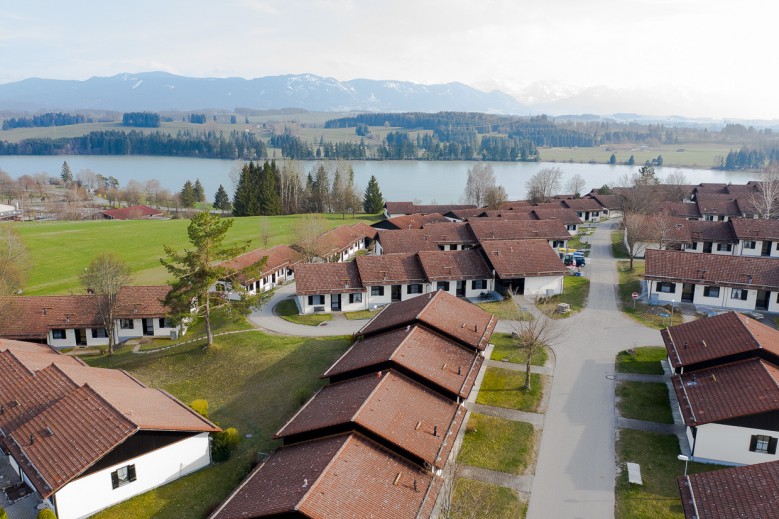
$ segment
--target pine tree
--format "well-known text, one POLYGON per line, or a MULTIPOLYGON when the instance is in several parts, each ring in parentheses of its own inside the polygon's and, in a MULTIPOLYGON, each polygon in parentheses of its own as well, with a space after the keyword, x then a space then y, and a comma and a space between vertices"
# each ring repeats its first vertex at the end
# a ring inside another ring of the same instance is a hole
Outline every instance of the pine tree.
POLYGON ((330 187, 329 176, 323 165, 320 165, 316 172, 313 184, 313 198, 312 200, 313 212, 330 212, 330 187))
POLYGON ((609 160, 609 164, 614 165, 615 165, 617 161, 616 156, 613 152, 609 160))
POLYGON ((266 161, 259 172, 259 191, 258 195, 259 201, 259 215, 277 215, 281 213, 281 206, 278 188, 278 172, 274 161, 270 162, 266 161))
POLYGON ((206 201, 204 189, 198 178, 196 181, 193 187, 193 195, 196 202, 202 203, 206 201))
POLYGON ((335 213, 342 213, 342 218, 345 219, 345 215, 348 209, 348 198, 346 192, 346 187, 340 169, 336 169, 333 182, 330 199, 331 199, 331 204, 335 213))
POLYGON ((194 206, 196 202, 193 184, 188 179, 184 185, 180 194, 181 205, 186 208, 190 208, 194 206))
POLYGON ((631 166, 635 164, 635 159, 633 155, 631 155, 627 162, 627 165, 631 166))
POLYGON ((382 194, 375 176, 372 175, 370 179, 364 195, 363 208, 367 214, 376 214, 383 211, 384 202, 382 194))
POLYGON ((312 174, 309 172, 306 179, 306 184, 303 193, 303 208, 304 212, 311 213, 316 211, 314 205, 314 182, 312 174))
POLYGON ((227 193, 221 184, 215 194, 214 207, 223 211, 229 210, 231 206, 229 197, 227 193))
POLYGON ((64 161, 62 166, 61 173, 61 178, 65 186, 68 187, 73 183, 73 177, 72 172, 70 167, 66 161, 64 161))

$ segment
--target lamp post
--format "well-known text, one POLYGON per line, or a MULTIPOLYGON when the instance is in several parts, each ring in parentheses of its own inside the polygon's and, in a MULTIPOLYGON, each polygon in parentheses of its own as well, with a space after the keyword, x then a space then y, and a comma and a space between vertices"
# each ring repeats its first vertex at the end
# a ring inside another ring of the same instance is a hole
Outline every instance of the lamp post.
POLYGON ((677 460, 684 461, 685 463, 685 469, 684 474, 685 478, 687 476, 688 468, 688 463, 691 457, 684 455, 681 454, 677 456, 677 460))

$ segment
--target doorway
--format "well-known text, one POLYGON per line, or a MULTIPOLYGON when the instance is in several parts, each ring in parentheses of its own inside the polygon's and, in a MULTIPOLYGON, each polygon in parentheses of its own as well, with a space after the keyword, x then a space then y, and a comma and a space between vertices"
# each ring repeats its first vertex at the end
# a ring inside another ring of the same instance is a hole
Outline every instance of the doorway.
POLYGON ((682 302, 692 303, 694 298, 694 291, 695 285, 688 283, 684 283, 681 298, 682 302))
POLYGON ((332 294, 331 297, 331 310, 334 311, 340 311, 341 309, 341 294, 332 294))
POLYGON ((391 290, 391 302, 397 302, 401 301, 401 295, 402 291, 401 290, 402 286, 400 285, 392 285, 391 290))
POLYGON ((459 297, 465 297, 466 293, 466 281, 464 280, 459 280, 461 281, 457 281, 456 288, 456 296, 459 297))
POLYGON ((768 310, 769 303, 771 292, 769 291, 760 290, 757 292, 756 309, 763 310, 768 310))

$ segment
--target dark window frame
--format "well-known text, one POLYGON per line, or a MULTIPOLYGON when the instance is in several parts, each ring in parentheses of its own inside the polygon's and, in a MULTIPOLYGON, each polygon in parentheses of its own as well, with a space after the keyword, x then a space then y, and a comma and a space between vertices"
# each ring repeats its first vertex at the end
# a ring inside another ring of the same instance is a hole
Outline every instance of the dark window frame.
POLYGON ((487 280, 485 279, 478 279, 476 280, 472 280, 471 287, 474 290, 483 290, 487 289, 488 285, 487 280))
POLYGON ((717 286, 704 286, 703 296, 707 297, 720 297, 721 287, 717 286), (712 292, 717 292, 713 294, 712 293, 712 292))
POLYGON ((776 454, 777 447, 777 443, 779 443, 779 438, 775 438, 767 435, 752 435, 750 441, 749 451, 764 454, 769 454, 773 455, 776 454))
POLYGON ((65 329, 53 329, 51 330, 52 334, 52 339, 57 340, 62 340, 67 338, 67 330, 65 329))
POLYGON ((121 467, 111 473, 112 488, 116 489, 133 482, 137 480, 136 473, 135 464, 131 464, 123 467, 121 467))
POLYGON ((359 293, 350 293, 349 296, 349 302, 350 304, 355 303, 361 303, 362 301, 362 293, 357 292, 359 293))
POLYGON ((422 294, 423 292, 423 285, 420 283, 417 283, 413 284, 408 284, 407 287, 407 294, 422 294))
POLYGON ((655 291, 658 293, 670 293, 674 295, 676 287, 676 282, 657 282, 655 291), (668 290, 664 290, 667 286, 668 290))
POLYGON ((135 328, 134 325, 134 319, 122 318, 120 320, 120 329, 127 330, 132 330, 135 328))
POLYGON ((384 296, 384 286, 372 286, 371 289, 371 296, 384 296))
POLYGON ((450 289, 450 282, 448 281, 438 281, 436 284, 436 291, 441 290, 447 291, 447 293, 450 289))

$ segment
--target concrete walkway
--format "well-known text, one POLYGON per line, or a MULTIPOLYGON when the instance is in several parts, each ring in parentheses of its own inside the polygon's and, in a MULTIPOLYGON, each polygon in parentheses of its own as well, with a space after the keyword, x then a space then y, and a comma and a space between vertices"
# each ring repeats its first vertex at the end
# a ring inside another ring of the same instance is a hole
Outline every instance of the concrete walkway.
POLYGON ((614 360, 618 351, 642 345, 660 344, 661 338, 658 332, 632 321, 618 310, 616 301, 617 275, 615 260, 611 257, 610 242, 611 223, 600 224, 591 238, 592 248, 585 274, 591 281, 588 305, 582 312, 562 321, 567 330, 566 335, 553 347, 556 358, 555 374, 548 406, 528 511, 528 518, 606 518, 614 516, 614 489, 616 470, 614 445, 617 422, 614 401, 614 360))

